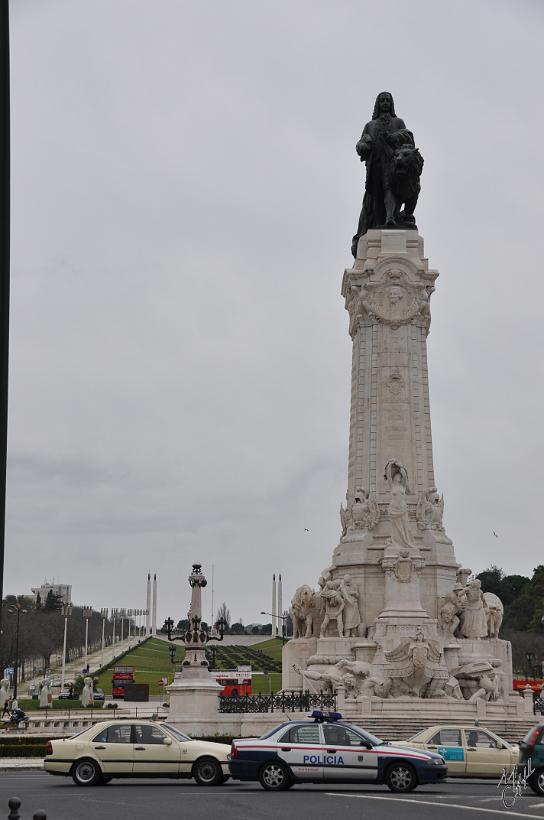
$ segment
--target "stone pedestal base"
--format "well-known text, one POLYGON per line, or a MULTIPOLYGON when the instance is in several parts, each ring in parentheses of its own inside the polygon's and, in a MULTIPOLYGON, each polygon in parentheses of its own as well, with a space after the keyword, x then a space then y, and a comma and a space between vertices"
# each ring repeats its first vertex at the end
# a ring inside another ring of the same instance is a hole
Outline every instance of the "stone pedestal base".
POLYGON ((204 720, 216 720, 219 712, 218 696, 223 688, 210 676, 203 678, 193 678, 183 679, 183 674, 167 689, 170 700, 170 706, 169 719, 176 724, 183 724, 198 718, 204 720))
POLYGON ((287 642, 283 648, 282 657, 282 689, 287 690, 300 690, 304 688, 301 674, 292 667, 299 666, 303 669, 307 669, 307 662, 309 657, 316 654, 317 650, 317 638, 313 638, 305 638, 293 639, 287 642))

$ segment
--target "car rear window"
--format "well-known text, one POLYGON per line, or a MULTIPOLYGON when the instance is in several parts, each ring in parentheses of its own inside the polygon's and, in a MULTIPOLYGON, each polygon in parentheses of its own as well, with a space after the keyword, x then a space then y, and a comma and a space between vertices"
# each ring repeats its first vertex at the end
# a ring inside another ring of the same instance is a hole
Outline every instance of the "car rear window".
POLYGON ((320 734, 318 724, 314 723, 310 723, 293 726, 281 737, 280 742, 287 743, 303 743, 320 744, 320 734))
POLYGON ((101 731, 93 740, 93 742, 104 743, 132 743, 131 738, 132 728, 130 724, 125 724, 121 725, 113 725, 101 731))

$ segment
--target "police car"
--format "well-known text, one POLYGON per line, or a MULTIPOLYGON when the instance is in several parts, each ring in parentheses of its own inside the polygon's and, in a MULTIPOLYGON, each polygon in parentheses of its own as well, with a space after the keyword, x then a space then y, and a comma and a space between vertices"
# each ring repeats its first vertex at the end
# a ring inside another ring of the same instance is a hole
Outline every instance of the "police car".
POLYGON ((233 741, 230 755, 229 768, 233 780, 259 781, 264 789, 277 791, 287 789, 299 782, 330 783, 385 783, 392 792, 409 792, 419 785, 439 782, 447 776, 447 768, 443 757, 436 753, 420 749, 394 746, 357 727, 342 721, 340 713, 313 711, 310 720, 284 722, 259 739, 238 739, 233 741))

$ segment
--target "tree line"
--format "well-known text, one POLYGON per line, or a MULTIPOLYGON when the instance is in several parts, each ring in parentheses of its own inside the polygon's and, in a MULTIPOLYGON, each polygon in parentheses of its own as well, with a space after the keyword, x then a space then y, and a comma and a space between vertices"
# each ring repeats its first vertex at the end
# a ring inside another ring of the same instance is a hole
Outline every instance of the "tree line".
POLYGON ((483 592, 492 592, 500 598, 504 606, 504 616, 500 636, 505 639, 511 641, 514 671, 516 675, 543 677, 542 664, 544 660, 544 565, 540 565, 535 568, 531 577, 516 574, 508 575, 496 565, 492 565, 476 576, 481 582, 483 592))
MULTIPOLYGON (((35 674, 45 674, 51 664, 51 657, 56 654, 61 663, 64 633, 64 619, 61 601, 50 592, 46 601, 36 600, 23 596, 7 596, 2 603, 2 617, 3 633, 0 639, 0 674, 5 667, 14 666, 16 655, 16 633, 17 617, 8 610, 18 602, 26 612, 19 617, 19 680, 24 680, 35 674)), ((85 620, 83 616, 83 607, 73 606, 67 624, 67 661, 83 656, 85 644, 85 620)), ((89 619, 88 634, 88 652, 99 649, 102 641, 102 619, 100 613, 93 611, 89 619)), ((105 645, 112 643, 112 621, 107 619, 105 630, 105 645)), ((125 634, 128 629, 125 623, 125 634)), ((116 631, 120 629, 118 624, 116 631)))

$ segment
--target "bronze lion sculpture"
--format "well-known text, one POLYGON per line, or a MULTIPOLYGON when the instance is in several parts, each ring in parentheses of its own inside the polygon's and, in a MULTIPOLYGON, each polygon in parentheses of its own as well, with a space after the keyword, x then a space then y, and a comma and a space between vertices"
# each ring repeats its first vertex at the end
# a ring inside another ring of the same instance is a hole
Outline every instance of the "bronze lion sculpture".
POLYGON ((391 188, 396 200, 395 221, 400 227, 403 223, 415 227, 414 212, 420 191, 420 177, 422 172, 424 161, 418 149, 411 145, 403 145, 396 150, 393 159, 393 163, 391 183, 391 188), (404 210, 400 209, 404 203, 404 210))

